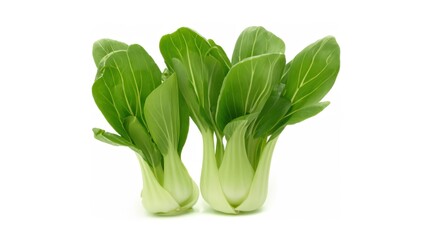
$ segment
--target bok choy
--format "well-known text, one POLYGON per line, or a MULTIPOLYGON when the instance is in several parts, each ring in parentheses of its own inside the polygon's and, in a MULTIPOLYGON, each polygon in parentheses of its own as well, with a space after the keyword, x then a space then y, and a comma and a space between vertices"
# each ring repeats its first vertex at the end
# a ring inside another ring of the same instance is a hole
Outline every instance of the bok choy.
POLYGON ((262 206, 267 196, 269 172, 272 155, 279 136, 286 126, 300 122, 317 114, 327 107, 330 102, 320 102, 334 84, 340 67, 340 49, 334 37, 326 37, 315 42, 304 49, 290 61, 286 63, 284 42, 277 36, 261 27, 249 27, 242 32, 237 41, 230 61, 223 49, 212 40, 207 40, 189 28, 180 28, 176 32, 163 36, 160 42, 160 49, 170 72, 176 74, 179 89, 185 101, 191 117, 201 132, 203 140, 203 161, 200 187, 203 198, 213 209, 226 213, 235 214, 241 211, 254 211, 262 206))
POLYGON ((181 152, 187 137, 189 125, 189 116, 178 90, 178 82, 175 74, 163 75, 149 54, 139 45, 127 45, 123 43, 107 39, 96 41, 93 47, 93 58, 98 69, 92 92, 96 104, 108 122, 118 134, 111 133, 95 128, 93 131, 96 139, 117 146, 127 146, 136 153, 141 167, 143 179, 142 202, 146 210, 152 213, 165 214, 176 214, 192 207, 198 199, 198 188, 189 175, 180 158, 181 152))

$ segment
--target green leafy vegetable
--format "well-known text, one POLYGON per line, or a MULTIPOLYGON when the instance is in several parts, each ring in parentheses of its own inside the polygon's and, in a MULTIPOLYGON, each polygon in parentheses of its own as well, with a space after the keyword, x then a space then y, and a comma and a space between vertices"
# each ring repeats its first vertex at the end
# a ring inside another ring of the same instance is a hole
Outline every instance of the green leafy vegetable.
POLYGON ((182 28, 161 38, 159 46, 167 67, 162 73, 149 55, 140 45, 131 45, 108 39, 101 39, 93 45, 93 57, 98 70, 92 90, 94 99, 99 109, 117 134, 109 133, 97 128, 92 129, 97 140, 116 146, 127 146, 137 154, 143 175, 142 203, 148 211, 161 214, 175 214, 192 207, 198 199, 198 188, 189 175, 181 160, 181 152, 186 140, 190 116, 201 132, 203 141, 203 161, 200 188, 203 197, 215 210, 232 214, 259 209, 266 201, 271 160, 279 136, 285 128, 314 116, 326 108, 330 102, 320 102, 333 86, 340 68, 340 49, 335 39, 330 36, 321 39, 305 48, 286 64, 285 44, 280 38, 262 27, 249 27, 242 32, 236 42, 231 61, 221 46, 188 28, 182 28))
POLYGON ((293 60, 286 64, 284 41, 262 27, 249 27, 242 32, 236 43, 231 62, 221 47, 212 40, 207 40, 191 29, 181 28, 175 32, 164 36, 160 42, 160 50, 170 71, 176 74, 180 91, 188 107, 189 113, 203 135, 203 163, 200 188, 204 199, 216 210, 227 213, 235 214, 241 211, 252 211, 261 207, 266 199, 270 165, 274 148, 280 134, 286 126, 300 122, 321 112, 329 103, 320 101, 332 87, 339 71, 340 63, 340 49, 334 37, 327 37, 312 44, 300 52, 293 60))
POLYGON ((192 207, 198 199, 198 188, 189 175, 180 158, 181 151, 186 140, 189 124, 189 116, 180 96, 176 77, 173 73, 164 78, 162 83, 162 73, 148 53, 139 45, 128 45, 116 41, 103 39, 94 44, 93 55, 98 71, 92 89, 94 100, 106 119, 118 134, 109 133, 97 128, 93 129, 96 139, 117 146, 126 146, 136 152, 141 166, 144 186, 142 193, 142 202, 147 211, 160 214, 176 214, 192 207))

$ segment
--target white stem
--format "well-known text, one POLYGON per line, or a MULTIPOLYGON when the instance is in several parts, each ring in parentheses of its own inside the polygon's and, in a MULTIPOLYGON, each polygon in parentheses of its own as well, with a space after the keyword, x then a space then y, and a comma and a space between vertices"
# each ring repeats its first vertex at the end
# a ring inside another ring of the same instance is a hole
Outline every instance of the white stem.
POLYGON ((179 155, 176 150, 171 150, 168 154, 164 156, 164 181, 163 186, 173 197, 179 204, 183 204, 187 202, 191 198, 193 191, 193 185, 192 180, 182 162, 179 155))

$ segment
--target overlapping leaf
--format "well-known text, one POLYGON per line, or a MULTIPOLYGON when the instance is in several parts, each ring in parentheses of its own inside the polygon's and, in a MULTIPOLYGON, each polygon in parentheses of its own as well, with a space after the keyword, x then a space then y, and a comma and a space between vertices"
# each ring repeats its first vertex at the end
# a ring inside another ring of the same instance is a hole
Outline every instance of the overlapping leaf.
MULTIPOLYGON (((92 87, 92 94, 97 105, 106 119, 114 129, 125 140, 131 142, 134 146, 138 148, 151 166, 161 164, 162 158, 156 147, 153 143, 145 122, 143 114, 143 108, 146 98, 161 82, 161 73, 154 61, 146 51, 139 45, 132 45, 124 50, 111 51, 120 47, 124 47, 123 43, 110 40, 101 40, 94 44, 94 57, 99 66, 96 80, 92 87), (103 58, 99 60, 102 54, 103 58)), ((97 135, 104 138, 111 135, 97 135)))
POLYGON ((149 93, 161 83, 161 73, 154 61, 143 48, 138 45, 130 45, 127 50, 121 50, 110 53, 106 59, 103 66, 99 70, 98 76, 92 88, 93 96, 97 105, 111 126, 124 138, 129 139, 129 137, 123 126, 124 119, 129 116, 136 116, 140 122, 144 124, 143 115, 143 108, 145 100, 149 93))
POLYGON ((303 50, 292 60, 292 64, 288 72, 288 78, 286 82, 286 87, 283 95, 292 102, 292 111, 302 108, 302 107, 317 103, 326 95, 333 85, 339 71, 340 65, 340 49, 334 37, 326 37, 312 44, 303 50))
MULTIPOLYGON (((180 141, 181 129, 180 105, 182 105, 179 100, 179 95, 177 81, 175 73, 164 82, 150 94, 146 100, 146 103, 144 111, 147 125, 155 142, 163 155, 167 154, 170 149, 177 149, 180 141)), ((185 119, 189 119, 187 115, 185 119)), ((186 134, 185 132, 181 134, 186 134)))
POLYGON ((312 104, 308 106, 298 109, 289 113, 288 114, 288 119, 286 123, 287 124, 289 125, 298 123, 316 115, 326 108, 330 103, 331 102, 319 102, 321 103, 312 104))
POLYGON ((223 80, 230 66, 230 62, 222 48, 212 41, 208 41, 197 33, 187 28, 179 28, 176 32, 163 36, 160 42, 160 49, 163 56, 168 67, 177 74, 179 88, 188 106, 190 114, 198 126, 206 128, 214 127, 214 118, 217 100, 223 80))
POLYGON ((96 67, 100 67, 101 60, 107 55, 115 51, 122 50, 126 50, 128 47, 128 45, 124 43, 117 41, 109 39, 102 39, 97 41, 93 44, 92 53, 94 61, 95 61, 96 67))
POLYGON ((234 119, 248 114, 261 111, 270 95, 275 85, 279 83, 285 64, 285 58, 283 54, 266 54, 246 59, 233 66, 230 70, 225 79, 218 100, 218 108, 216 118, 216 123, 220 129, 224 129, 227 124, 234 119))
POLYGON ((233 54, 232 59, 232 64, 235 64, 247 58, 264 54, 269 53, 280 53, 284 54, 285 50, 285 45, 283 41, 272 33, 268 31, 262 27, 248 27, 241 33, 236 43, 233 54))
POLYGON ((275 137, 279 135, 286 125, 294 124, 316 115, 328 106, 329 102, 318 103, 328 92, 333 85, 338 73, 340 65, 340 50, 338 45, 333 37, 327 37, 310 45, 297 55, 292 61, 287 64, 280 83, 284 86, 282 93, 279 92, 273 93, 268 101, 272 102, 274 106, 269 109, 276 109, 268 113, 265 111, 261 114, 262 118, 271 123, 262 122, 258 121, 256 136, 260 136, 271 135, 275 137))

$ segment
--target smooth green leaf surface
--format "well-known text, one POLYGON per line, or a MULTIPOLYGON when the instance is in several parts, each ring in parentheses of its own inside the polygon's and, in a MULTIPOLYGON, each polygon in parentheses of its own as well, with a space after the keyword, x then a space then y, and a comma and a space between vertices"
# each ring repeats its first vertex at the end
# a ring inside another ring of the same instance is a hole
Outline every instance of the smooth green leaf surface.
POLYGON ((326 108, 330 103, 331 102, 321 102, 319 103, 313 104, 291 112, 287 115, 288 119, 286 123, 289 125, 298 123, 316 115, 326 108))
POLYGON ((98 140, 111 145, 118 146, 126 146, 128 147, 133 146, 132 142, 131 142, 116 134, 110 133, 98 128, 93 128, 94 137, 98 140))
POLYGON ((179 155, 180 155, 186 142, 189 130, 190 122, 188 109, 185 103, 183 96, 179 93, 179 121, 180 127, 179 134, 178 151, 179 155))
POLYGON ((193 120, 199 128, 208 126, 205 117, 204 111, 200 105, 199 100, 189 79, 190 78, 189 73, 183 63, 177 59, 173 59, 174 70, 177 76, 178 82, 179 91, 181 92, 182 97, 185 101, 190 115, 193 120))
POLYGON ((260 113, 258 118, 256 120, 255 127, 255 131, 254 133, 255 137, 266 137, 274 132, 278 128, 280 127, 279 122, 285 118, 291 106, 291 102, 284 97, 277 94, 274 94, 269 98, 264 107, 260 113))
POLYGON ((138 45, 130 45, 127 50, 116 51, 108 55, 103 66, 98 71, 98 77, 92 87, 92 93, 96 104, 112 127, 123 137, 130 140, 128 134, 123 127, 123 122, 126 117, 131 116, 137 117, 140 122, 144 125, 143 114, 143 108, 145 100, 149 93, 161 83, 161 73, 154 61, 143 48, 138 45))
POLYGON ((220 62, 214 58, 210 57, 206 57, 205 62, 207 66, 208 71, 208 75, 207 80, 208 84, 206 88, 207 95, 204 101, 206 102, 205 106, 207 107, 206 113, 211 124, 214 125, 219 95, 226 75, 229 69, 225 69, 224 65, 220 64, 220 62))
POLYGON ((128 47, 128 45, 124 43, 117 41, 109 39, 102 39, 97 41, 93 44, 93 46, 92 53, 94 61, 97 67, 99 67, 102 59, 107 55, 115 51, 122 50, 126 50, 128 47))
POLYGON ((176 76, 172 75, 149 95, 146 102, 144 111, 147 125, 154 140, 163 155, 167 154, 171 148, 177 150, 180 137, 180 128, 179 95, 176 76))
POLYGON ((116 96, 122 94, 116 89, 120 88, 115 86, 114 82, 108 81, 101 77, 93 84, 92 89, 92 94, 94 98, 95 102, 102 113, 106 119, 113 128, 118 133, 124 138, 128 140, 131 140, 123 125, 124 118, 130 115, 126 110, 126 108, 120 106, 121 99, 116 96))
POLYGON ((178 59, 189 72, 188 76, 189 76, 188 80, 192 86, 198 99, 200 99, 201 103, 204 95, 205 75, 206 71, 205 66, 202 61, 204 56, 206 56, 210 49, 210 45, 207 40, 194 31, 188 28, 179 28, 178 30, 171 34, 163 36, 160 41, 160 50, 168 68, 174 70, 173 59, 178 59))
POLYGON ((216 122, 219 128, 223 130, 228 123, 234 119, 244 115, 256 112, 260 112, 270 95, 274 87, 280 80, 285 64, 285 58, 283 54, 266 54, 243 60, 231 68, 224 81, 218 100, 218 108, 216 118, 216 122))
POLYGON ((171 69, 176 72, 180 90, 187 104, 191 116, 198 126, 204 128, 209 128, 213 127, 217 100, 223 80, 229 68, 229 60, 221 47, 211 40, 208 41, 197 33, 190 29, 186 28, 180 28, 174 33, 163 36, 160 42, 160 49, 167 66, 171 69))
POLYGON ((285 45, 283 41, 272 33, 268 31, 262 27, 248 27, 241 33, 236 43, 233 54, 232 59, 232 64, 235 64, 247 58, 264 54, 269 53, 280 53, 284 54, 285 50, 285 45))
POLYGON ((211 47, 208 53, 218 60, 220 60, 225 67, 226 65, 227 70, 229 70, 232 66, 232 64, 223 48, 215 43, 212 39, 209 39, 208 42, 211 46, 211 47))
MULTIPOLYGON (((288 78, 288 74, 290 67, 291 69, 292 61, 291 61, 287 63, 286 64, 285 69, 284 69, 282 77, 280 83, 281 81, 281 84, 285 85, 286 82, 288 78)), ((279 93, 283 93, 282 91, 279 93)))
POLYGON ((144 158, 150 165, 150 166, 154 168, 154 173, 158 180, 162 183, 162 173, 161 169, 163 160, 160 152, 157 147, 154 143, 152 138, 145 126, 141 124, 137 118, 133 116, 130 116, 124 119, 124 126, 130 137, 137 148, 140 149, 144 158))
POLYGON ((326 95, 333 85, 339 71, 340 65, 340 49, 334 37, 328 36, 312 44, 299 53, 292 61, 291 67, 288 72, 284 96, 292 102, 292 110, 296 110, 308 105, 313 104, 318 102, 326 95))
POLYGON ((265 105, 256 121, 255 126, 253 132, 255 138, 266 137, 270 135, 279 128, 281 127, 281 123, 285 117, 291 106, 291 102, 285 97, 282 94, 285 88, 285 82, 287 78, 289 66, 291 66, 291 61, 285 65, 284 73, 281 78, 280 83, 275 86, 265 105))

